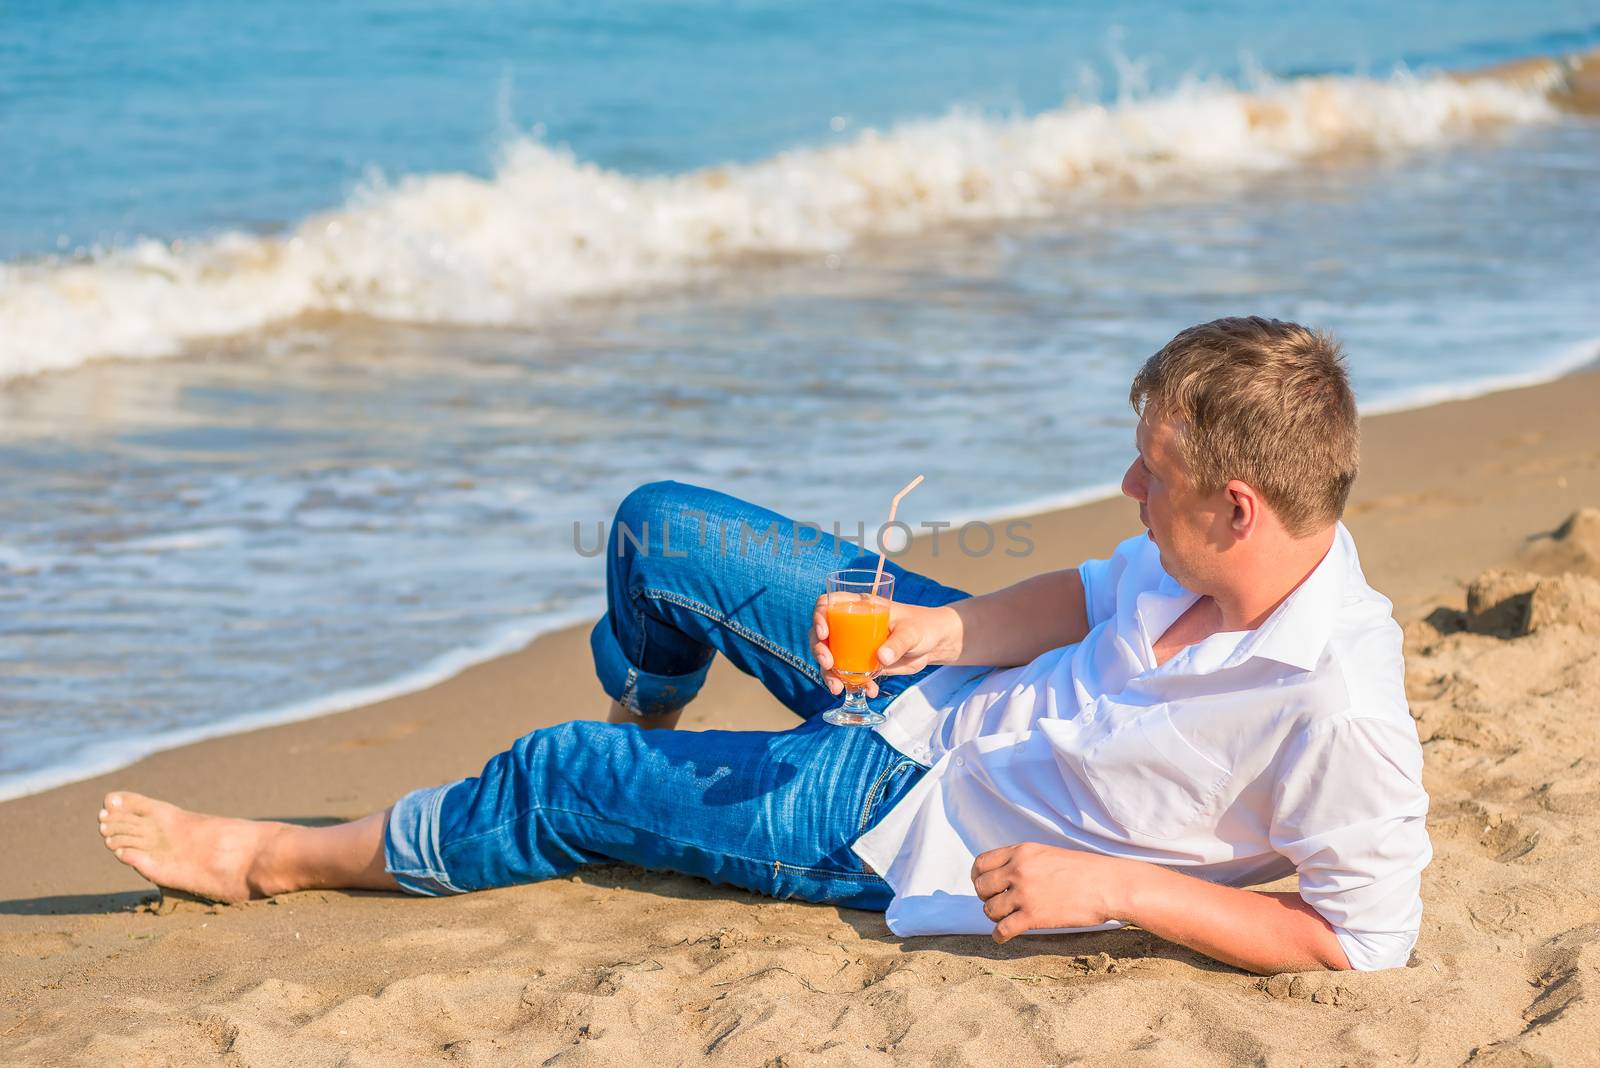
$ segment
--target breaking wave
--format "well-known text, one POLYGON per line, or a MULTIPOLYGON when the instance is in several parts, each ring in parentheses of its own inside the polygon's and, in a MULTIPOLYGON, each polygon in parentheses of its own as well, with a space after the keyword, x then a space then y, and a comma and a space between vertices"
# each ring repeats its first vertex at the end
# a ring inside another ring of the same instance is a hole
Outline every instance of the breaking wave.
POLYGON ((765 160, 662 177, 638 177, 607 170, 531 139, 507 144, 491 178, 433 173, 365 185, 343 208, 309 217, 284 235, 230 233, 196 242, 142 241, 81 259, 0 264, 0 379, 69 367, 100 357, 161 358, 198 339, 239 334, 309 313, 347 314, 410 322, 474 325, 532 325, 566 302, 692 282, 749 255, 832 254, 869 235, 911 233, 954 222, 1016 219, 1051 214, 1069 196, 1164 189, 1173 183, 1275 172, 1341 153, 1385 154, 1437 145, 1495 127, 1551 121, 1558 112, 1547 96, 1559 74, 1551 65, 1550 78, 1336 77, 1270 82, 1249 89, 1193 83, 1169 95, 1108 105, 1073 105, 1029 117, 1003 119, 960 113, 863 133, 845 144, 791 150, 765 160))

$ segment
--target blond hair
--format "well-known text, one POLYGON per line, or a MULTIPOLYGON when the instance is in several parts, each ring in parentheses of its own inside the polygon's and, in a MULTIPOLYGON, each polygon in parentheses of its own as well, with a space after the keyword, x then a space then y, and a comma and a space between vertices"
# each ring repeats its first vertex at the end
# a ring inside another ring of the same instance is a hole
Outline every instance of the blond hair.
POLYGON ((1236 478, 1259 491, 1292 536, 1303 537, 1339 519, 1359 467, 1359 422, 1340 344, 1329 334, 1292 323, 1258 317, 1221 318, 1183 330, 1145 362, 1133 380, 1129 398, 1136 412, 1169 421, 1177 432, 1180 448, 1196 490, 1211 494, 1236 478))

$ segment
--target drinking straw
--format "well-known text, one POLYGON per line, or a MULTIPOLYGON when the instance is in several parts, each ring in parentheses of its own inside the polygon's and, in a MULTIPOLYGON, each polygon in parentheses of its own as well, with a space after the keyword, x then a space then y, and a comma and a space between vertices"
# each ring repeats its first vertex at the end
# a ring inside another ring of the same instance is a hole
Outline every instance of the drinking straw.
MULTIPOLYGON (((924 480, 924 475, 919 474, 893 497, 885 526, 885 530, 894 522, 898 507, 901 501, 907 494, 924 480)), ((876 596, 877 590, 880 584, 885 562, 882 537, 878 538, 879 546, 879 560, 872 588, 872 595, 876 596)))

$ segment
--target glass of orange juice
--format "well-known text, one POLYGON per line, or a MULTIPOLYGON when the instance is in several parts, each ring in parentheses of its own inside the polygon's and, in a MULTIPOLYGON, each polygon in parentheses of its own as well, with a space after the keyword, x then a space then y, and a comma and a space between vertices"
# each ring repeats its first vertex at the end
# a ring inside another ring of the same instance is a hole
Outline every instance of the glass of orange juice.
POLYGON ((880 672, 877 651, 889 634, 890 607, 893 597, 894 577, 886 573, 879 576, 871 569, 848 569, 830 573, 826 580, 826 602, 827 644, 844 687, 845 703, 822 714, 826 721, 835 725, 870 726, 883 722, 885 717, 868 706, 865 695, 868 682, 880 672))

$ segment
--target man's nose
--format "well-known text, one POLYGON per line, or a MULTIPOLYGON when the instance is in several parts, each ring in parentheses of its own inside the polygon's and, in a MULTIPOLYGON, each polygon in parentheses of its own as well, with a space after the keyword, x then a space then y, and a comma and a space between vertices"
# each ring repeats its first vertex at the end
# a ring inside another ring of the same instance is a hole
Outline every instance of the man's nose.
POLYGON ((1124 475, 1121 485, 1121 492, 1125 495, 1138 502, 1143 503, 1145 498, 1145 489, 1142 478, 1139 477, 1137 461, 1129 466, 1124 475))

